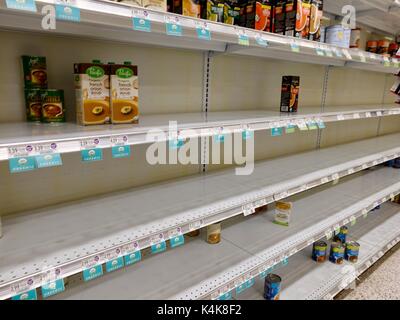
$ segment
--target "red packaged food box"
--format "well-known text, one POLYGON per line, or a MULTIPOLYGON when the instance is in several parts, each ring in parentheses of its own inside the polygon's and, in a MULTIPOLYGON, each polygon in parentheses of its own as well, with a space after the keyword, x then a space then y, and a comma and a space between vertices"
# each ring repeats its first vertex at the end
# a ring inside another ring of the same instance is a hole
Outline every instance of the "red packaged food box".
POLYGON ((309 35, 310 22, 311 6, 311 0, 297 0, 296 18, 295 35, 296 37, 300 38, 307 39, 309 35))
POLYGON ((263 0, 257 1, 251 0, 247 2, 246 11, 246 27, 258 30, 269 32, 273 32, 273 5, 274 1, 270 0, 263 0))
POLYGON ((297 112, 298 110, 299 91, 300 83, 300 76, 283 76, 282 78, 281 99, 280 108, 280 112, 297 112))

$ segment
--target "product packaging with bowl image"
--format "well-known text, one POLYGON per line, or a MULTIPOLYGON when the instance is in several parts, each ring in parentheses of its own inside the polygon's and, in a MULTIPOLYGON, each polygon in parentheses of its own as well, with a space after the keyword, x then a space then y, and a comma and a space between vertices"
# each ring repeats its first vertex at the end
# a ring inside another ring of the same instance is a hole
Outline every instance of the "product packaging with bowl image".
POLYGON ((298 110, 299 93, 300 83, 300 76, 283 76, 282 79, 281 100, 280 107, 280 112, 297 112, 298 110))

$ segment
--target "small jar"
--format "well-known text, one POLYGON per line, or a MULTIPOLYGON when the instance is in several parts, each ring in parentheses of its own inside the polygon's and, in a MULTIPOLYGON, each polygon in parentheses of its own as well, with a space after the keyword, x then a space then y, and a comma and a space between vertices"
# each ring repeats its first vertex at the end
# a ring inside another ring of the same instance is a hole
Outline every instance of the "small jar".
POLYGON ((207 242, 211 244, 216 244, 220 242, 221 238, 221 225, 220 223, 216 223, 208 226, 207 227, 207 242))

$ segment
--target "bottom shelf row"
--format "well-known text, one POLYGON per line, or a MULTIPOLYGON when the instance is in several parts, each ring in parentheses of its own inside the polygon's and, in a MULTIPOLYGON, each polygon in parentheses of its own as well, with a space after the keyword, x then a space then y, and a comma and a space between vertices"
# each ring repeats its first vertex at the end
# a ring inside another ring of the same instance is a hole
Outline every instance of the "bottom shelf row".
MULTIPOLYGON (((81 300, 88 299, 191 299, 197 294, 200 298, 204 297, 204 292, 218 285, 218 281, 233 274, 242 272, 249 264, 262 262, 265 258, 265 252, 274 252, 277 245, 283 244, 288 246, 299 237, 303 237, 309 229, 317 229, 321 223, 330 223, 356 213, 373 201, 393 192, 393 188, 400 190, 398 184, 400 171, 389 168, 378 168, 374 170, 368 170, 341 180, 338 184, 322 186, 287 199, 293 204, 292 214, 289 226, 274 224, 274 212, 273 208, 245 217, 239 216, 222 222, 221 242, 212 245, 205 241, 205 231, 194 237, 185 236, 185 244, 159 254, 152 254, 150 249, 141 250, 141 262, 123 268, 117 263, 112 265, 113 259, 106 267, 107 271, 120 269, 114 272, 106 272, 101 277, 85 282, 82 273, 65 278, 65 289, 56 287, 37 290, 40 296, 59 291, 64 291, 48 298, 81 300)), ((400 205, 389 202, 355 220, 347 221, 348 233, 346 239, 357 242, 360 246, 358 260, 355 264, 344 260, 340 265, 328 261, 330 245, 333 239, 321 239, 327 243, 327 261, 318 263, 311 259, 312 246, 311 241, 309 246, 285 259, 276 260, 272 267, 253 278, 242 278, 239 283, 217 298, 222 299, 264 299, 264 278, 270 273, 275 274, 282 279, 280 295, 280 299, 330 299, 355 280, 358 274, 364 271, 400 240, 400 205)), ((103 265, 99 266, 103 274, 103 265)), ((313 238, 314 242, 320 238, 313 238)))

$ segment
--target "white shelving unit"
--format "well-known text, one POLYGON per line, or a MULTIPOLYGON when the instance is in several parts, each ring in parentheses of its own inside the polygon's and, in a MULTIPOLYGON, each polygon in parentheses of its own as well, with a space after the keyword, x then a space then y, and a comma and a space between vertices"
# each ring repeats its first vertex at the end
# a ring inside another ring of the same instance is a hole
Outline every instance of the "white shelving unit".
MULTIPOLYGON (((165 139, 173 139, 172 135, 177 134, 173 137, 191 138, 211 136, 223 133, 240 133, 246 130, 251 131, 265 130, 293 125, 297 128, 311 123, 328 122, 363 119, 395 115, 400 115, 400 107, 394 104, 381 106, 356 106, 354 110, 349 110, 349 106, 326 108, 330 111, 315 113, 315 108, 303 108, 298 114, 282 114, 278 112, 256 110, 252 111, 221 112, 172 114, 152 115, 142 116, 139 125, 133 127, 129 125, 87 126, 85 127, 70 123, 55 125, 51 124, 47 125, 31 123, 20 123, 0 124, 0 160, 7 160, 13 156, 10 152, 14 148, 25 148, 29 146, 42 145, 57 143, 57 152, 61 153, 76 152, 81 150, 81 140, 99 138, 98 148, 108 148, 112 147, 111 140, 114 137, 126 136, 128 145, 151 143, 163 140, 147 133, 155 129, 162 130, 165 134, 165 139), (170 118, 176 121, 176 126, 169 127, 170 118)), ((34 147, 31 153, 34 154, 34 147)))
MULTIPOLYGON (((400 240, 399 226, 400 222, 399 207, 397 204, 391 204, 387 203, 381 207, 381 209, 370 213, 366 219, 359 219, 354 226, 349 226, 349 233, 348 238, 357 241, 360 245, 360 253, 358 262, 354 264, 347 262, 343 265, 339 266, 327 261, 322 264, 315 263, 311 258, 312 247, 308 247, 294 255, 286 266, 281 266, 272 271, 283 278, 281 297, 282 300, 297 300, 310 299, 314 300, 327 299, 331 299, 337 295, 340 291, 352 284, 355 279, 367 269, 388 250, 398 243, 400 240)), ((263 299, 264 281, 256 281, 255 286, 235 297, 238 299, 263 299)))
MULTIPOLYGON (((334 265, 327 263, 316 268, 309 256, 309 246, 316 240, 331 236, 340 226, 358 221, 354 233, 363 247, 356 272, 361 273, 387 250, 400 240, 397 230, 400 222, 398 205, 384 204, 379 214, 367 212, 400 194, 400 170, 384 167, 372 168, 400 157, 399 104, 394 104, 389 94, 389 78, 400 69, 400 59, 387 59, 375 54, 157 11, 149 10, 109 1, 77 0, 76 5, 80 10, 80 22, 57 21, 56 30, 42 29, 43 6, 56 4, 55 0, 36 0, 37 12, 8 9, 5 0, 0 0, 0 43, 5 44, 0 64, 0 179, 0 186, 0 299, 7 299, 48 284, 49 279, 65 279, 66 291, 53 298, 60 299, 222 299, 245 284, 252 288, 233 298, 258 299, 263 280, 254 280, 289 259, 289 266, 282 268, 284 283, 282 298, 309 299, 331 298, 337 293, 343 276, 334 265), (97 57, 105 61, 133 60, 140 70, 140 121, 134 125, 79 126, 72 121, 58 125, 26 123, 21 120, 24 111, 22 79, 16 75, 16 60, 21 54, 49 55, 49 79, 54 87, 64 88, 69 113, 73 104, 72 62, 89 61, 97 57), (239 133, 253 131, 257 139, 254 170, 251 175, 235 175, 235 167, 201 162, 192 167, 179 164, 175 166, 148 165, 143 155, 148 144, 179 138, 201 139, 200 156, 202 160, 212 152, 204 142, 215 135, 239 133), (36 156, 35 149, 57 144, 57 153, 63 154, 63 166, 24 173, 10 174, 7 162, 22 150, 32 150, 23 156, 36 156), (111 149, 113 137, 127 137, 126 144, 135 146, 134 157, 119 161, 106 158, 93 164, 77 162, 84 140, 99 139, 98 148, 111 149), (192 238, 185 236, 185 244, 158 254, 149 254, 150 247, 191 231, 204 228, 222 220, 222 243, 209 246, 202 237, 192 238), (302 96, 298 113, 278 113, 281 75, 301 74, 302 96), (82 271, 94 262, 102 264, 141 249, 143 260, 88 282, 82 282, 82 271), (273 224, 273 202, 283 199, 293 200, 293 220, 288 228, 273 224), (151 24, 151 33, 133 30, 132 17, 146 15, 151 24), (268 130, 292 126, 305 129, 274 140, 268 130), (167 36, 165 23, 173 18, 182 26, 183 36, 167 36), (198 39, 198 28, 210 30, 210 40, 198 39), (161 140, 147 134, 155 128, 165 134, 161 140), (269 211, 254 215, 255 209, 270 205, 269 211), (248 37, 248 45, 239 44, 239 35, 248 37)), ((394 23, 378 27, 382 31, 399 26, 394 23)), ((356 4, 364 8, 367 4, 360 0, 356 4)), ((335 15, 336 6, 329 7, 335 15)))
POLYGON ((293 199, 296 210, 293 214, 291 227, 284 227, 273 224, 273 210, 250 217, 240 219, 223 224, 222 239, 221 244, 211 245, 201 238, 195 238, 183 246, 144 260, 119 272, 107 274, 103 278, 74 286, 71 279, 71 287, 59 298, 78 299, 137 299, 141 298, 152 299, 197 299, 218 298, 212 295, 216 292, 222 294, 232 290, 249 279, 258 277, 260 273, 274 265, 278 266, 283 257, 289 257, 289 265, 291 260, 291 255, 307 246, 307 242, 325 237, 325 230, 332 230, 332 225, 348 224, 351 216, 359 217, 363 208, 371 208, 374 202, 379 202, 384 195, 389 196, 393 189, 400 191, 398 180, 400 172, 393 169, 384 168, 365 173, 342 182, 335 186, 331 186, 303 194, 293 199), (315 214, 309 215, 310 207, 313 207, 315 214), (313 225, 315 221, 320 221, 320 224, 313 225), (163 267, 163 271, 159 270, 160 263, 163 267), (355 189, 360 191, 352 193, 355 189))

